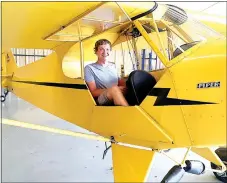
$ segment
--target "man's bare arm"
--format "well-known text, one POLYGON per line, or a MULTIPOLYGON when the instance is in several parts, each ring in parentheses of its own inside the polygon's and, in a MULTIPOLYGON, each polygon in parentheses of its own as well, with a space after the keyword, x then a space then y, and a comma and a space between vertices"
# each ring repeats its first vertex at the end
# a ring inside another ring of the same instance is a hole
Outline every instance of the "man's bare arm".
POLYGON ((91 93, 94 98, 98 97, 99 95, 105 91, 105 89, 98 89, 97 90, 96 85, 94 81, 92 82, 87 82, 87 84, 91 93))

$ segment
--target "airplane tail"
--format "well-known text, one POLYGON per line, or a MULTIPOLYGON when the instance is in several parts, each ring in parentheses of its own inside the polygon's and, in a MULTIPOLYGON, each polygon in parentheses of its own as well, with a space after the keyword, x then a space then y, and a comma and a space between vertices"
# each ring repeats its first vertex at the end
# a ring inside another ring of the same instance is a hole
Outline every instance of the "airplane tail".
POLYGON ((2 74, 2 87, 4 88, 8 87, 8 83, 9 79, 11 79, 13 75, 13 74, 16 70, 18 68, 17 66, 14 58, 12 52, 5 52, 7 53, 2 53, 2 64, 1 68, 2 74))
POLYGON ((129 147, 124 146, 112 143, 112 154, 113 164, 114 182, 145 182, 148 177, 146 176, 148 176, 152 161, 154 158, 155 153, 156 152, 147 150, 129 147))

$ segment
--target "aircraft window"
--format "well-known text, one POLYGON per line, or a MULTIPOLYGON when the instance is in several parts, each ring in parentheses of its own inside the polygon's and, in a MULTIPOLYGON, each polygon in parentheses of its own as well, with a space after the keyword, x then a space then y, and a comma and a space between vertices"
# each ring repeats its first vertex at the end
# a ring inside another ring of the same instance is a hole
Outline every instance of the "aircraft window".
MULTIPOLYGON (((166 10, 158 21, 165 24, 165 29, 172 29, 172 32, 174 32, 181 36, 186 42, 187 43, 195 41, 202 41, 213 38, 217 38, 221 36, 223 36, 212 29, 208 27, 198 20, 195 19, 191 13, 173 5, 162 5, 160 6, 164 6, 166 10), (167 28, 166 24, 167 25, 169 26, 167 28)), ((154 14, 159 11, 155 10, 154 14)))
POLYGON ((79 39, 83 39, 82 40, 87 38, 98 34, 113 27, 121 25, 129 20, 119 7, 115 2, 107 2, 85 16, 78 20, 76 20, 71 23, 55 33, 50 35, 51 36, 47 36, 46 40, 68 41, 79 41, 79 39))
POLYGON ((13 54, 18 67, 21 67, 34 62, 39 60, 51 54, 54 51, 47 49, 33 49, 17 48, 13 48, 11 49, 13 54))
MULTIPOLYGON (((170 60, 174 58, 173 54, 174 50, 181 50, 177 53, 181 53, 185 51, 181 46, 186 44, 192 46, 196 45, 191 43, 205 41, 209 39, 216 39, 224 36, 213 30, 194 18, 190 13, 182 9, 172 5, 164 5, 160 4, 154 11, 151 15, 147 15, 138 19, 139 21, 150 37, 152 41, 167 59, 170 60)), ((137 29, 138 28, 134 28, 135 36, 140 37, 141 35, 137 29)), ((188 45, 186 49, 189 49, 188 45)))
MULTIPOLYGON (((166 10, 158 21, 160 24, 166 31, 168 42, 169 49, 170 49, 170 45, 172 46, 172 50, 176 50, 175 53, 171 52, 170 59, 174 58, 181 53, 197 44, 198 42, 205 41, 209 39, 214 39, 218 38, 222 35, 213 30, 194 18, 190 12, 188 12, 182 9, 172 5, 161 5, 164 6, 166 10)), ((155 14, 158 10, 157 10, 153 13, 155 14)))

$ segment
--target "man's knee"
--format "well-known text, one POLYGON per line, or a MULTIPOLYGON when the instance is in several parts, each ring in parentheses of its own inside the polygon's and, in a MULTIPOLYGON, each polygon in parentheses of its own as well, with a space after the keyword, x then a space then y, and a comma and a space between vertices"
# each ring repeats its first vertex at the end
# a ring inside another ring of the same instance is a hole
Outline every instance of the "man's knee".
POLYGON ((105 91, 98 97, 97 102, 98 105, 112 105, 113 104, 112 100, 113 99, 109 96, 108 91, 109 90, 105 91))

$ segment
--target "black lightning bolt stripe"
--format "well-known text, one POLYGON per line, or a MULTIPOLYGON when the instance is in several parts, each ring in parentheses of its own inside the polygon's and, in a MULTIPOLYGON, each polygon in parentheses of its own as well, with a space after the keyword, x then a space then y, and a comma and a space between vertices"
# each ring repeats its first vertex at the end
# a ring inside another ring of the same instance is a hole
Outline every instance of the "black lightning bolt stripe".
POLYGON ((17 82, 29 84, 40 85, 46 86, 57 87, 67 88, 80 89, 87 90, 87 86, 84 84, 76 84, 60 83, 45 82, 41 82, 27 81, 19 81, 13 80, 13 82, 17 82))
POLYGON ((149 94, 151 96, 157 96, 157 98, 154 104, 154 106, 160 106, 177 105, 194 105, 211 104, 215 104, 217 103, 208 102, 198 101, 188 100, 172 98, 167 98, 168 94, 170 90, 170 88, 153 88, 149 94))

